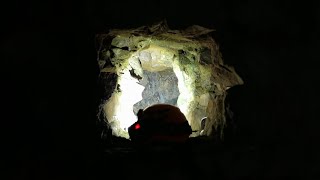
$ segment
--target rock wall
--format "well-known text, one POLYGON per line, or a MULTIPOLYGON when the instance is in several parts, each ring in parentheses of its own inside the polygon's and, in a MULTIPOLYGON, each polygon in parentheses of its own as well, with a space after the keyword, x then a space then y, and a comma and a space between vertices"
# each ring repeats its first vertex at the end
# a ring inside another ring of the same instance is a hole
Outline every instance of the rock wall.
MULTIPOLYGON (((216 133, 216 129, 225 127, 225 108, 224 103, 227 89, 235 85, 243 84, 242 79, 238 76, 233 68, 224 64, 217 45, 210 35, 211 30, 195 25, 183 30, 171 30, 164 21, 154 25, 140 27, 136 29, 122 30, 112 30, 106 34, 101 34, 97 35, 98 48, 98 62, 100 69, 100 74, 99 78, 103 91, 99 108, 99 120, 108 122, 114 135, 128 138, 126 131, 126 127, 134 122, 134 114, 139 108, 143 109, 154 103, 167 103, 177 105, 186 116, 193 130, 200 130, 200 122, 203 117, 207 117, 203 134, 209 136, 216 133), (122 116, 127 113, 129 116, 122 116)), ((200 133, 194 133, 195 137, 200 133)))
POLYGON ((180 93, 177 84, 178 84, 178 80, 173 71, 172 69, 173 68, 157 72, 152 72, 144 70, 143 72, 144 76, 143 80, 141 80, 141 86, 142 84, 145 88, 142 94, 143 99, 134 105, 134 112, 137 113, 139 109, 143 109, 154 104, 161 103, 169 104, 173 105, 177 105, 177 100, 180 93))

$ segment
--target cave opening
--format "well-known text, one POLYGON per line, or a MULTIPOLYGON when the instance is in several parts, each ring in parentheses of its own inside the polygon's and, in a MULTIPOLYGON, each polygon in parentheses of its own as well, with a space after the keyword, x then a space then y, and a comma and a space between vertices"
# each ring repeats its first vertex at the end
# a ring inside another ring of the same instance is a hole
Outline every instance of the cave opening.
MULTIPOLYGON (((179 107, 182 113, 186 116, 190 115, 189 107, 189 103, 194 99, 193 94, 194 89, 185 85, 187 84, 186 80, 191 79, 186 74, 182 72, 179 62, 179 59, 172 50, 152 45, 148 48, 137 52, 127 59, 127 62, 122 64, 122 70, 119 74, 116 93, 113 94, 106 106, 106 110, 108 113, 108 120, 110 120, 115 135, 128 138, 128 127, 137 121, 136 115, 139 109, 144 109, 154 104, 170 104, 179 107)), ((189 124, 192 124, 190 118, 189 117, 189 124)), ((204 112, 201 116, 205 116, 204 112)))
POLYGON ((101 34, 97 36, 99 44, 98 55, 98 63, 100 70, 100 79, 103 85, 104 90, 104 94, 99 108, 98 119, 107 123, 115 136, 122 137, 129 139, 128 127, 137 121, 136 113, 140 109, 144 109, 153 104, 164 103, 177 106, 185 116, 194 133, 191 136, 205 135, 210 136, 216 134, 218 128, 223 128, 226 120, 225 115, 225 108, 224 101, 227 94, 227 89, 233 86, 243 84, 242 80, 237 74, 233 68, 224 64, 217 44, 209 34, 212 30, 195 25, 190 27, 185 30, 170 30, 165 22, 161 22, 149 27, 144 26, 136 29, 122 30, 112 30, 107 34, 101 34), (205 124, 201 124, 201 120, 206 117, 205 124), (202 135, 199 130, 203 130, 202 135))

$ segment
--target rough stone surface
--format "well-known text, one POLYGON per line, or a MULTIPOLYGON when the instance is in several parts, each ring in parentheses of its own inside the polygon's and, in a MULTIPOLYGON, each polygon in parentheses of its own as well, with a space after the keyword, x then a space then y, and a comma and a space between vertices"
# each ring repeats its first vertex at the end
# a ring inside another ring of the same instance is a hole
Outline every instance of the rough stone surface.
POLYGON ((126 119, 115 119, 117 108, 120 107, 129 114, 136 112, 139 108, 143 109, 152 104, 157 103, 165 103, 177 105, 186 116, 193 130, 200 130, 201 119, 206 116, 207 118, 202 134, 210 136, 218 132, 217 130, 223 128, 225 124, 225 107, 224 103, 227 89, 233 86, 243 84, 242 80, 237 74, 233 68, 224 64, 217 44, 210 35, 213 30, 195 25, 183 30, 170 30, 165 21, 149 26, 143 26, 136 29, 121 30, 117 29, 113 30, 106 34, 101 34, 97 35, 98 48, 98 62, 100 69, 100 81, 103 85, 102 101, 99 107, 99 119, 108 122, 114 135, 118 136, 127 137, 125 129, 119 128, 119 124, 123 124, 126 119), (132 82, 133 88, 125 88, 125 84, 120 85, 123 79, 134 81, 132 82), (124 100, 123 93, 132 91, 136 91, 135 98, 128 97, 124 100), (125 103, 130 104, 134 107, 129 107, 125 108, 125 103), (144 89, 140 88, 141 84, 144 89))
POLYGON ((155 72, 144 71, 144 77, 141 83, 145 88, 143 92, 142 93, 143 100, 138 102, 134 106, 134 112, 137 113, 139 109, 143 109, 154 104, 164 103, 174 105, 176 105, 179 94, 179 90, 177 84, 178 79, 177 78, 174 73, 172 69, 168 69, 163 71, 155 72))

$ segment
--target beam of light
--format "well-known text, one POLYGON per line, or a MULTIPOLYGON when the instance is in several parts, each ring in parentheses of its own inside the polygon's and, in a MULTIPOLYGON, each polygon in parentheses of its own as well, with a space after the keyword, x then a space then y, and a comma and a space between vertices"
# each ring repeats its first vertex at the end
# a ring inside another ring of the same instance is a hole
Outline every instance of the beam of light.
POLYGON ((145 87, 139 84, 138 85, 138 80, 134 78, 130 75, 129 70, 127 70, 119 77, 118 82, 119 83, 121 92, 118 94, 120 95, 118 101, 119 102, 118 106, 119 106, 113 114, 117 117, 116 118, 120 123, 120 128, 127 131, 127 128, 135 122, 137 121, 137 118, 133 111, 133 105, 138 102, 142 100, 142 93, 145 87))
POLYGON ((180 94, 178 98, 177 105, 181 111, 186 117, 189 120, 191 120, 190 101, 191 103, 194 99, 194 91, 191 85, 192 79, 183 71, 180 68, 178 60, 176 59, 173 64, 173 69, 178 80, 178 86, 180 94))

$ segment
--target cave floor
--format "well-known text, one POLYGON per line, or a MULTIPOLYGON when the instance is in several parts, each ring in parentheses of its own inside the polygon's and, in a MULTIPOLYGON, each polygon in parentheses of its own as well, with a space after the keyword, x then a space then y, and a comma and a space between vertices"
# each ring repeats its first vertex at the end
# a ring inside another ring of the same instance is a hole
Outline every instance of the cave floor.
POLYGON ((220 141, 207 140, 206 138, 199 137, 197 138, 190 138, 188 142, 179 145, 165 144, 157 145, 146 148, 138 148, 133 146, 129 140, 121 139, 114 140, 112 146, 106 147, 104 149, 101 170, 120 172, 116 176, 121 179, 192 179, 205 178, 232 179, 242 177, 254 177, 258 170, 257 168, 259 163, 258 152, 254 147, 241 147, 229 146, 220 141))

